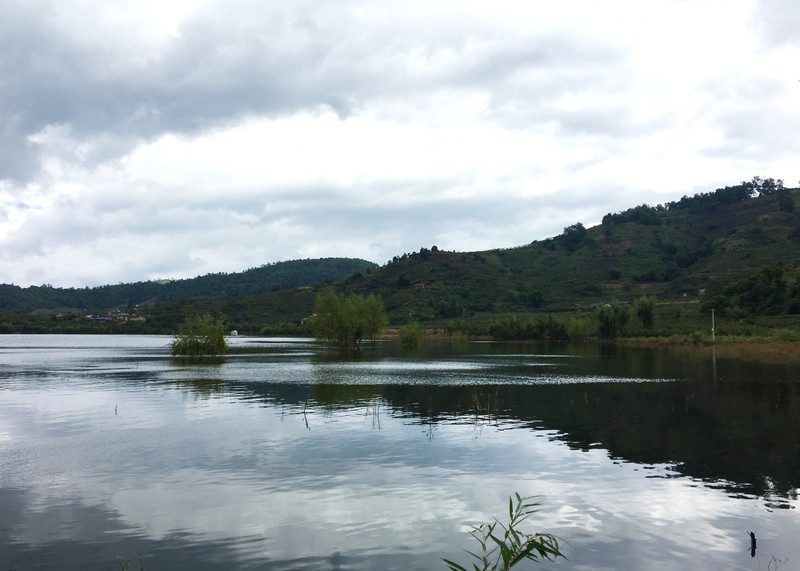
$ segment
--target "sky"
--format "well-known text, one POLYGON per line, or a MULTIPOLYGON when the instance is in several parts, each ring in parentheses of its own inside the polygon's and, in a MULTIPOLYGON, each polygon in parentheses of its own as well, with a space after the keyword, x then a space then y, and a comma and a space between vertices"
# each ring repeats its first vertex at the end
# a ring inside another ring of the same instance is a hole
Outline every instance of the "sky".
POLYGON ((518 1, 184 0, 7 0, 0 3, 0 283, 77 287, 238 271, 278 261, 324 257, 360 257, 380 264, 423 247, 465 252, 518 246, 556 235, 572 224, 597 225, 605 214, 644 204, 660 204, 761 176, 779 178, 792 188, 800 181, 800 7, 796 0, 567 0, 563 2, 518 1))

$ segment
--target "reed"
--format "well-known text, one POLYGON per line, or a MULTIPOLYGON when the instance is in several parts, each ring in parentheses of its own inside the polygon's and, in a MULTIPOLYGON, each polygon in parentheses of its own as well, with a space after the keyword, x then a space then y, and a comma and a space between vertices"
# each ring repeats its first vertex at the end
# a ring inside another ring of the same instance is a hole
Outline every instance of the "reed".
MULTIPOLYGON (((505 525, 496 519, 491 523, 483 523, 478 526, 473 526, 470 533, 480 546, 480 553, 467 552, 479 563, 473 563, 472 571, 506 571, 523 560, 554 560, 565 555, 560 550, 558 538, 552 534, 542 533, 531 534, 520 532, 518 528, 525 520, 538 511, 539 502, 533 501, 533 497, 522 497, 515 492, 516 504, 513 497, 509 497, 509 521, 505 525)), ((468 571, 466 567, 447 559, 442 559, 451 571, 468 571)))

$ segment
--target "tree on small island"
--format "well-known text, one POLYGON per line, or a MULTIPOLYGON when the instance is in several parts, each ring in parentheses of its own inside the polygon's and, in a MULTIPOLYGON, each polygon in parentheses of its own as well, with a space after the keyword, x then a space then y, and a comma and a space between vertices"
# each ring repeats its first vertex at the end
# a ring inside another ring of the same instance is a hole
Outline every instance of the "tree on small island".
POLYGON ((331 288, 327 288, 316 295, 314 313, 308 322, 311 330, 317 338, 322 340, 331 347, 335 347, 344 352, 350 350, 359 350, 362 339, 373 339, 388 323, 382 300, 373 294, 366 297, 354 294, 347 296, 338 294, 331 288))
POLYGON ((228 346, 225 337, 225 329, 221 320, 214 320, 208 313, 202 316, 193 316, 187 317, 183 324, 179 327, 179 331, 172 342, 171 347, 171 356, 176 357, 201 358, 215 358, 228 352, 228 346))

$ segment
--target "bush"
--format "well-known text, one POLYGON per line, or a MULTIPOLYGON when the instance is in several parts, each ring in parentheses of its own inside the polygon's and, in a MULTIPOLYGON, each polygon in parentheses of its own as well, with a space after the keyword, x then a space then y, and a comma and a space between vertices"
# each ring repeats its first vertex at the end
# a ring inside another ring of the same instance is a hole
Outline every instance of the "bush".
POLYGON ((567 334, 570 340, 580 341, 581 340, 585 340, 590 334, 591 330, 590 321, 585 318, 572 318, 567 325, 567 334))
POLYGON ((689 334, 683 338, 684 343, 689 343, 697 345, 704 341, 705 339, 704 335, 699 331, 694 331, 689 334))
POLYGON ((777 342, 791 343, 795 343, 800 342, 800 333, 796 329, 778 329, 771 333, 770 339, 777 342))
POLYGON ((227 353, 228 347, 225 337, 225 329, 221 320, 214 320, 209 314, 202 316, 187 317, 181 326, 171 345, 171 355, 196 358, 215 357, 227 353))
POLYGON ((422 325, 417 322, 416 322, 400 327, 398 334, 398 340, 403 347, 416 348, 424 342, 425 331, 422 325))
POLYGON ((657 302, 655 297, 651 296, 643 296, 634 301, 633 307, 631 309, 632 316, 638 319, 644 329, 653 329, 655 310, 657 302))
POLYGON ((629 317, 629 312, 621 305, 615 301, 612 304, 599 307, 595 313, 598 323, 598 334, 601 338, 608 339, 613 339, 619 337, 623 332, 629 317))

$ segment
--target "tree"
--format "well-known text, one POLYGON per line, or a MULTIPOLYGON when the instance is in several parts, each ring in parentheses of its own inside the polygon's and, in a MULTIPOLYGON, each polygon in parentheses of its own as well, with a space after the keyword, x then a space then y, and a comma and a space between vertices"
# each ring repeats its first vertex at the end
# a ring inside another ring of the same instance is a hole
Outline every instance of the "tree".
POLYGON ((779 210, 783 212, 795 212, 795 206, 791 191, 785 188, 778 189, 776 192, 778 198, 778 202, 779 210))
POLYGON ((655 297, 649 296, 643 296, 634 301, 633 307, 631 309, 631 314, 641 322, 643 328, 650 329, 654 326, 654 319, 655 309, 657 302, 655 297))
POLYGON ((228 347, 225 337, 225 329, 221 320, 215 320, 209 315, 188 317, 181 326, 171 345, 171 356, 177 356, 195 358, 212 358, 227 353, 228 347))
POLYGON ((562 236, 563 243, 570 252, 575 251, 580 245, 586 236, 587 232, 586 228, 579 222, 573 225, 564 228, 562 236))
POLYGON ((616 338, 621 335, 628 320, 629 316, 629 312, 615 300, 612 304, 599 307, 596 312, 596 317, 598 321, 598 333, 601 338, 608 339, 616 338))
POLYGON ((322 340, 331 347, 336 347, 343 352, 349 350, 358 350, 363 338, 373 339, 388 324, 382 300, 371 293, 367 298, 354 294, 348 296, 337 294, 333 288, 329 287, 318 293, 315 303, 314 313, 309 322, 309 326, 316 337, 322 340))

